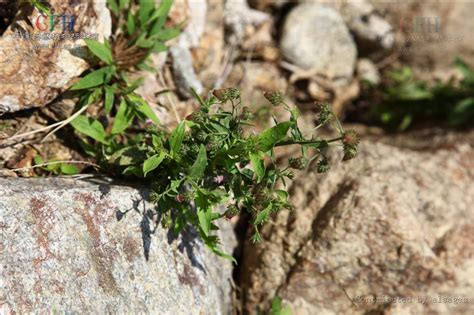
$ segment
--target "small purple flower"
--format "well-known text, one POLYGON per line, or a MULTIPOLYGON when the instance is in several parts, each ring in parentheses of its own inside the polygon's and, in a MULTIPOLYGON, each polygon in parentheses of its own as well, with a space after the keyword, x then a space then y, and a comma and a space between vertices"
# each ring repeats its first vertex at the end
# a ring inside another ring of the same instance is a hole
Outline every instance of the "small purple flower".
POLYGON ((146 127, 150 127, 154 125, 155 123, 150 119, 146 119, 145 123, 146 127))
POLYGON ((220 185, 221 184, 225 181, 225 179, 224 175, 219 175, 215 176, 213 180, 214 182, 215 183, 220 185))

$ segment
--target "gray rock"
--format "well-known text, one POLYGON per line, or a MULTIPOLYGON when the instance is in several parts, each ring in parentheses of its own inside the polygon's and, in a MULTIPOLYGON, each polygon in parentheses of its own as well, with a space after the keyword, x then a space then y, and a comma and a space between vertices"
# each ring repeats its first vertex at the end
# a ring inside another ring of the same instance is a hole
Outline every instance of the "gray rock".
MULTIPOLYGON (((174 240, 159 224, 155 231, 155 219, 143 214, 154 210, 153 205, 145 201, 146 190, 108 184, 95 184, 77 180, 59 179, 26 179, 2 178, 0 182, 0 204, 2 233, 1 246, 3 291, 1 299, 7 314, 11 311, 18 313, 47 313, 54 312, 84 314, 227 314, 231 305, 230 294, 231 263, 210 253, 191 232, 174 240)), ((232 230, 227 229, 222 237, 226 251, 231 253, 235 240, 232 230)))
POLYGON ((274 296, 279 295, 295 314, 458 314, 474 314, 474 308, 474 206, 474 150, 471 143, 445 144, 444 149, 435 149, 423 152, 398 148, 375 142, 362 143, 360 157, 347 163, 339 162, 323 177, 311 171, 295 181, 290 188, 295 211, 282 213, 261 230, 263 240, 260 246, 245 246, 242 282, 246 309, 252 313, 257 307, 266 308, 274 296))
MULTIPOLYGON (((72 85, 75 79, 91 66, 87 62, 88 51, 83 39, 75 40, 69 37, 63 40, 53 39, 46 39, 34 40, 33 36, 49 36, 51 32, 43 32, 31 27, 23 20, 19 20, 10 25, 0 39, 0 112, 12 112, 33 107, 40 107, 47 104, 72 85), (18 35, 21 30, 22 38, 18 35), (31 34, 29 38, 24 34, 31 34)), ((72 0, 54 2, 50 4, 58 15, 64 12, 74 12, 75 19, 74 30, 70 33, 66 30, 64 35, 79 33, 97 37, 101 41, 111 35, 111 18, 105 1, 80 2, 72 0), (68 7, 68 11, 63 10, 68 7)), ((38 13, 34 11, 28 18, 35 23, 38 13)), ((53 31, 56 35, 61 34, 62 26, 53 31)))
POLYGON ((353 74, 357 53, 355 44, 343 20, 337 11, 326 5, 315 3, 304 3, 295 7, 288 15, 285 21, 281 40, 280 44, 283 56, 289 61, 303 69, 312 69, 316 71, 320 74, 332 80, 344 81, 344 83, 350 82, 353 74))

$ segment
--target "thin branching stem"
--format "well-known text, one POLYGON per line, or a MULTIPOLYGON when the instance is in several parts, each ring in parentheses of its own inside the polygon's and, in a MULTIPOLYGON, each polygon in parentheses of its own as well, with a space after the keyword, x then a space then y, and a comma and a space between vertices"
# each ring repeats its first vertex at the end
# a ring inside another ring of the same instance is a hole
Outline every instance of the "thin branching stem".
POLYGON ((276 144, 275 147, 291 145, 297 144, 300 145, 319 144, 325 142, 329 143, 336 142, 342 140, 343 137, 339 137, 328 140, 308 140, 300 141, 290 140, 282 141, 276 144))

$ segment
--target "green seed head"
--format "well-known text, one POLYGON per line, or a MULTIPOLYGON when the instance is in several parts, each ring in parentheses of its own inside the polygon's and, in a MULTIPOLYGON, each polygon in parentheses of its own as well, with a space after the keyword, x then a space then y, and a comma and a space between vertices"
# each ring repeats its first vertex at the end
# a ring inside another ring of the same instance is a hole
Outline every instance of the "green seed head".
POLYGON ((291 167, 298 170, 302 170, 306 167, 307 163, 307 160, 303 157, 300 157, 296 158, 291 158, 289 159, 289 163, 290 167, 291 167))
POLYGON ((333 118, 333 115, 331 107, 328 103, 317 103, 317 109, 318 113, 317 124, 320 125, 326 124, 328 122, 333 118))
POLYGON ((327 172, 330 168, 330 167, 329 163, 327 159, 324 158, 320 160, 317 165, 317 172, 319 173, 323 173, 327 172))
POLYGON ((264 95, 267 100, 274 106, 278 106, 282 104, 284 102, 284 98, 282 93, 280 92, 264 92, 264 95))

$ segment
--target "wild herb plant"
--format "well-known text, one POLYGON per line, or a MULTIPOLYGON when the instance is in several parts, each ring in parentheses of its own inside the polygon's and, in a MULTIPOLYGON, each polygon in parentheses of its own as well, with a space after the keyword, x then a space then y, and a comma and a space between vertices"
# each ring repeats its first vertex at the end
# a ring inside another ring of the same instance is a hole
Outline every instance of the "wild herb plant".
POLYGON ((331 144, 340 143, 344 152, 344 161, 355 157, 359 140, 354 131, 344 131, 328 104, 321 104, 319 110, 319 125, 332 124, 339 133, 338 137, 326 140, 314 136, 304 137, 298 125, 299 110, 286 104, 281 93, 271 92, 264 95, 275 106, 282 106, 290 115, 290 120, 281 122, 274 119, 274 126, 258 134, 251 131, 251 114, 249 108, 242 104, 239 90, 235 88, 217 90, 205 100, 194 93, 201 108, 188 116, 171 131, 161 125, 147 102, 133 91, 140 85, 140 81, 130 81, 126 75, 131 68, 142 65, 151 51, 161 51, 166 49, 163 42, 179 34, 179 30, 163 28, 171 3, 163 0, 157 9, 151 1, 140 1, 137 6, 125 1, 108 1, 110 8, 114 12, 117 25, 115 34, 111 42, 100 43, 92 40, 85 40, 90 52, 97 57, 98 68, 79 80, 71 89, 79 92, 81 96, 77 111, 71 124, 76 130, 79 142, 85 153, 93 157, 104 170, 112 174, 137 178, 149 184, 152 191, 151 197, 161 218, 162 225, 178 233, 192 226, 197 230, 202 240, 214 253, 229 259, 234 259, 219 248, 217 220, 234 217, 244 211, 249 214, 253 232, 252 241, 256 243, 261 240, 259 228, 281 209, 292 209, 287 192, 278 188, 278 184, 294 177, 293 169, 302 170, 312 165, 311 161, 316 160, 315 167, 320 174, 330 169, 326 154, 331 144), (291 158, 283 169, 276 162, 275 147, 298 145, 302 148, 300 156, 291 158), (216 206, 225 206, 225 211, 218 211, 216 206), (152 125, 143 124, 147 119, 152 125), (133 123, 134 131, 128 130, 133 123), (85 111, 94 106, 94 111, 85 111))
POLYGON ((449 126, 457 127, 465 125, 474 119, 474 70, 469 67, 465 62, 457 58, 454 62, 455 67, 462 73, 463 77, 461 81, 456 83, 453 79, 445 83, 439 83, 430 86, 427 82, 414 79, 410 68, 406 67, 389 72, 386 83, 381 87, 380 91, 373 90, 378 104, 373 107, 372 115, 385 125, 389 127, 402 131, 406 129, 414 123, 428 121, 426 120, 445 122, 449 126))
MULTIPOLYGON (((356 132, 343 130, 327 104, 321 105, 319 117, 321 125, 332 123, 340 134, 337 138, 326 140, 315 137, 304 137, 297 123, 299 111, 288 106, 280 93, 266 94, 274 106, 283 106, 290 114, 290 120, 281 122, 274 120, 275 125, 259 134, 243 131, 251 124, 249 109, 242 105, 239 91, 233 88, 215 91, 214 95, 205 100, 196 95, 201 109, 192 113, 171 132, 160 126, 151 126, 145 131, 133 135, 125 133, 115 135, 124 141, 118 141, 105 134, 91 144, 98 149, 96 157, 104 167, 115 173, 143 179, 149 183, 153 192, 151 197, 160 215, 163 226, 179 233, 191 225, 195 227, 204 243, 215 253, 226 258, 233 258, 219 250, 219 241, 215 231, 219 229, 215 221, 224 218, 229 219, 245 210, 250 216, 254 232, 252 238, 254 244, 261 240, 259 229, 274 214, 283 209, 292 209, 287 192, 277 188, 277 183, 294 177, 293 169, 302 170, 308 167, 312 160, 318 160, 315 167, 320 174, 330 169, 326 153, 332 143, 340 143, 344 152, 344 161, 355 157, 359 140, 356 132), (301 156, 290 158, 287 167, 281 168, 276 163, 275 147, 297 145, 301 146, 301 156), (226 205, 226 211, 215 211, 218 205, 226 205), (231 110, 225 110, 225 102, 230 102, 231 110)), ((96 130, 84 130, 85 135, 95 134, 96 130)))

